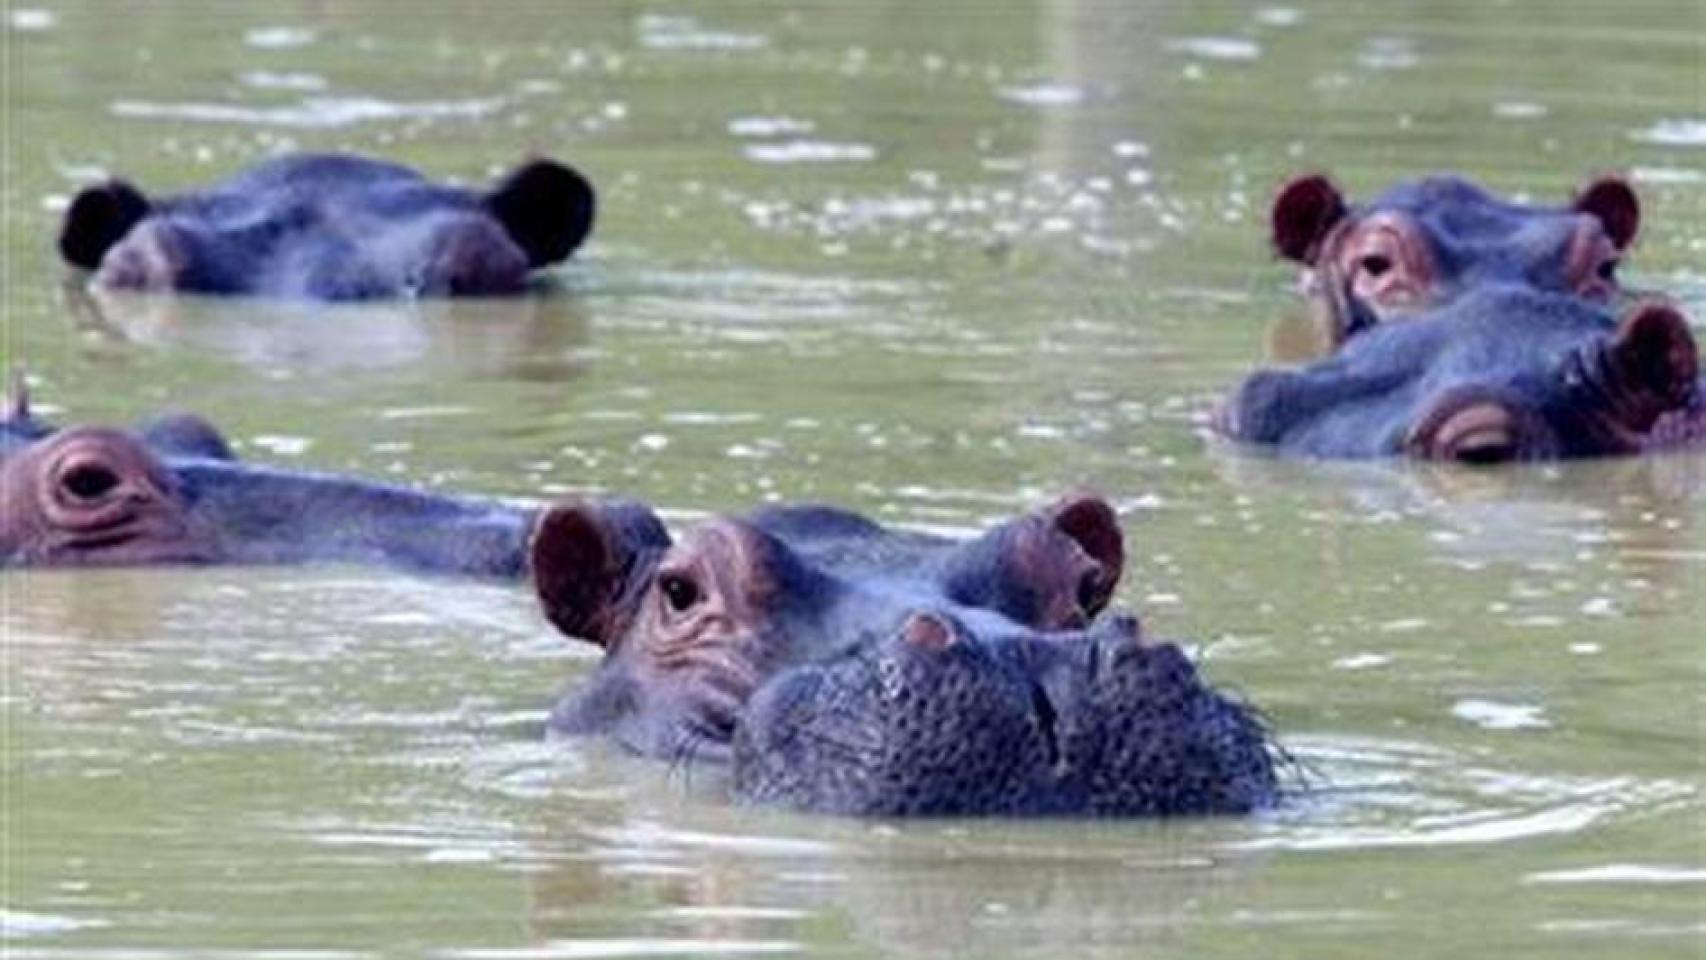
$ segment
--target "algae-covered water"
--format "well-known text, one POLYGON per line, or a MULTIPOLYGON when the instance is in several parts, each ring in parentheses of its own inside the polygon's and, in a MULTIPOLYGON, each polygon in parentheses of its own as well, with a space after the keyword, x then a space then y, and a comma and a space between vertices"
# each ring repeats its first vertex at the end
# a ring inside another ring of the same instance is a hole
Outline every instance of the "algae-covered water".
POLYGON ((1161 823, 858 822, 735 808, 658 766, 539 739, 546 704, 596 659, 549 629, 522 589, 331 568, 0 573, 4 612, 3 951, 18 958, 603 958, 668 956, 999 957, 1699 957, 1706 952, 1706 458, 1688 457, 1488 471, 1273 463, 1207 441, 1204 415, 1227 384, 1286 342, 1292 278, 1264 247, 1265 202, 1289 172, 1324 167, 1360 196, 1408 174, 1450 167, 1533 201, 1563 198, 1593 171, 1630 170, 1648 214, 1629 277, 1706 315, 1706 7, 1697 0, 1619 3, 1133 3, 1008 0, 831 3, 29 2, 7 4, 3 29, 4 363, 28 368, 38 406, 63 421, 127 421, 166 406, 202 411, 227 429, 245 457, 511 498, 618 492, 657 503, 673 521, 777 499, 830 499, 898 524, 961 532, 1087 484, 1118 503, 1134 560, 1119 598, 1160 634, 1191 639, 1211 675, 1263 707, 1308 775, 1308 794, 1263 818, 1161 823), (76 186, 106 171, 169 191, 291 148, 356 149, 476 183, 533 152, 569 159, 602 187, 595 239, 542 296, 518 302, 330 308, 87 295, 53 258, 56 218, 76 186))

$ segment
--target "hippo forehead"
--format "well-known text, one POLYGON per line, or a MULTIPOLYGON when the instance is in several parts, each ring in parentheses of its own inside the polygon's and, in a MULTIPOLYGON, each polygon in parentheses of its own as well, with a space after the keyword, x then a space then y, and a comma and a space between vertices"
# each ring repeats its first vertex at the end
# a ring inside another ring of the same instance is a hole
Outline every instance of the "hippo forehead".
POLYGON ((1399 211, 1423 228, 1423 233, 1441 261, 1439 267, 1454 273, 1473 267, 1497 267, 1531 268, 1541 262, 1561 257, 1578 227, 1584 222, 1584 215, 1573 210, 1515 203, 1497 197, 1467 179, 1452 176, 1437 176, 1395 185, 1357 210, 1363 218, 1384 211, 1399 211))

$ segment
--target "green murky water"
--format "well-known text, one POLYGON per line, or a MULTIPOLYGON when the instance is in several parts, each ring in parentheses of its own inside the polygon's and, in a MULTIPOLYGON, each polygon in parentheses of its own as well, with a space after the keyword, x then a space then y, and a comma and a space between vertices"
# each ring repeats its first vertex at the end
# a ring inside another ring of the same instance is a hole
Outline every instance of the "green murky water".
POLYGON ((1263 355, 1294 300, 1262 244, 1263 203, 1288 171, 1325 166, 1360 193, 1404 175, 1449 166, 1533 199, 1562 197, 1591 170, 1632 169, 1649 212, 1633 278, 1706 312, 1706 9, 1700 2, 1349 4, 905 3, 44 3, 11 3, 4 26, 4 362, 28 364, 39 400, 63 420, 126 420, 167 404, 211 414, 251 457, 513 497, 616 490, 657 502, 675 519, 775 498, 833 499, 894 522, 961 531, 1086 483, 1119 502, 1136 559, 1121 598, 1161 633, 1195 638, 1212 674, 1263 705, 1312 775, 1312 796, 1264 819, 1160 824, 860 823, 733 809, 648 765, 537 740, 545 704, 594 660, 552 634, 521 591, 337 569, 5 574, 3 906, 7 955, 46 958, 577 958, 726 955, 1128 957, 1700 957, 1706 945, 1706 461, 1700 457, 1491 472, 1271 464, 1205 443, 1200 424, 1216 394, 1263 355), (531 302, 326 309, 90 297, 66 288, 49 240, 67 195, 100 169, 158 188, 190 185, 290 146, 377 152, 473 181, 533 151, 571 158, 604 188, 604 220, 554 296, 531 302))

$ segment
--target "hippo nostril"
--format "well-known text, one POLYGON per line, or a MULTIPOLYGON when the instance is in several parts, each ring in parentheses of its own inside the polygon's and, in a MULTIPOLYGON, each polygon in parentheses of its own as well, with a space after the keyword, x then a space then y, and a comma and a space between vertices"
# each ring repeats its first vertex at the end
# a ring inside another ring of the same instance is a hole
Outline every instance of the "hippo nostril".
POLYGON ((60 475, 60 485, 73 499, 85 502, 95 501, 110 493, 120 485, 121 480, 117 473, 105 465, 97 463, 87 463, 74 466, 60 475))
POLYGON ((949 623, 939 616, 921 612, 910 615, 902 626, 900 633, 902 639, 909 645, 916 648, 934 651, 946 650, 956 642, 955 632, 949 623))
POLYGON ((1029 695, 1034 719, 1044 742, 1048 765, 1052 768, 1060 766, 1061 750, 1057 733, 1058 715, 1046 692, 1041 685, 1033 681, 1029 685, 1029 695))

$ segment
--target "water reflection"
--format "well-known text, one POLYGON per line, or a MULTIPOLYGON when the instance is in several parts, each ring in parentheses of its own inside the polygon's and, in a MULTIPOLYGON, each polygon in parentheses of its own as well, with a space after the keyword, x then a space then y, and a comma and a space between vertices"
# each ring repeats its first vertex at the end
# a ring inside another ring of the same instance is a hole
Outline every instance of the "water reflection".
POLYGON ((1322 462, 1273 457, 1216 441, 1210 445, 1220 477, 1240 491, 1314 502, 1326 513, 1359 517, 1359 522, 1420 521, 1428 548, 1446 559, 1537 564, 1570 564, 1580 560, 1583 549, 1604 549, 1629 573, 1679 583, 1696 576, 1706 554, 1700 547, 1697 501, 1706 491, 1706 457, 1696 453, 1614 458, 1554 464, 1487 469, 1421 462, 1322 462))
POLYGON ((77 326, 107 339, 149 347, 208 351, 258 371, 413 368, 525 379, 572 379, 583 374, 590 360, 589 308, 584 299, 559 290, 509 298, 393 300, 350 304, 330 304, 269 299, 207 297, 113 291, 73 276, 61 287, 64 304, 77 326))

